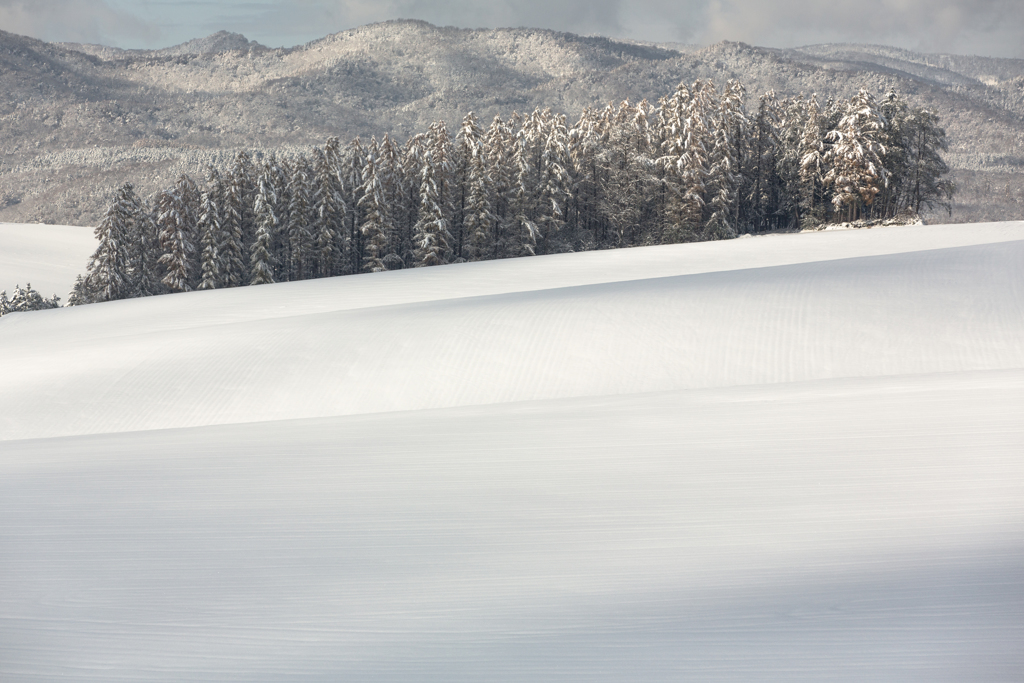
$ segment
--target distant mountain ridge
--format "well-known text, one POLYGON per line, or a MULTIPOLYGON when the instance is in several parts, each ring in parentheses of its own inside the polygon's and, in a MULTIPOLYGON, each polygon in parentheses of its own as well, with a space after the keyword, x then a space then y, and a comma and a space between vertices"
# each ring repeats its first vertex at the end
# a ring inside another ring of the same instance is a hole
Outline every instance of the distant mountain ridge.
POLYGON ((153 50, 123 49, 93 44, 67 43, 54 43, 58 46, 98 57, 107 61, 132 57, 144 57, 150 55, 163 56, 215 54, 235 50, 245 50, 255 47, 263 47, 257 42, 248 40, 244 35, 225 31, 220 31, 204 38, 193 39, 175 46, 153 50))
POLYGON ((747 88, 749 108, 762 91, 773 89, 781 95, 817 92, 820 98, 847 97, 861 87, 881 95, 892 87, 913 102, 936 110, 950 135, 949 163, 957 170, 961 191, 953 220, 1024 218, 1024 60, 934 55, 871 45, 823 45, 784 50, 727 42, 699 49, 582 36, 539 29, 463 29, 436 27, 421 21, 393 21, 342 31, 294 48, 270 48, 225 31, 160 50, 122 50, 102 46, 48 43, 0 31, 0 220, 90 224, 97 222, 113 187, 132 179, 144 194, 163 187, 181 172, 197 173, 205 164, 231 155, 235 150, 308 147, 334 134, 344 139, 389 133, 401 140, 425 129, 431 121, 443 119, 453 126, 471 109, 483 119, 546 107, 575 116, 585 109, 628 98, 654 100, 671 92, 680 81, 740 79, 747 88))

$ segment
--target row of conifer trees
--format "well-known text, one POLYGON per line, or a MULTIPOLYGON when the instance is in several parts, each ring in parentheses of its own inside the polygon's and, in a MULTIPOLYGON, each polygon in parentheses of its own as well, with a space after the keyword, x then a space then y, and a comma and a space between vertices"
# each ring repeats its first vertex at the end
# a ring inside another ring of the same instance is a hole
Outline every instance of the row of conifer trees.
POLYGON ((644 101, 585 111, 574 125, 550 110, 495 119, 484 128, 470 112, 453 138, 442 121, 401 144, 389 137, 342 144, 336 137, 300 156, 238 153, 229 169, 210 167, 201 182, 183 174, 173 186, 142 202, 129 182, 120 188, 96 232, 100 245, 69 297, 70 305, 197 289, 211 289, 498 258, 735 237, 740 233, 792 229, 861 218, 882 218, 947 204, 953 192, 941 154, 947 145, 935 114, 910 106, 891 91, 880 102, 863 89, 848 100, 819 104, 814 96, 780 99, 767 92, 748 110, 742 85, 730 80, 722 90, 700 79, 653 104, 644 101))
POLYGON ((12 297, 8 297, 6 290, 0 291, 0 316, 10 313, 49 309, 60 307, 60 297, 54 295, 49 298, 45 298, 28 283, 25 287, 16 284, 12 297))

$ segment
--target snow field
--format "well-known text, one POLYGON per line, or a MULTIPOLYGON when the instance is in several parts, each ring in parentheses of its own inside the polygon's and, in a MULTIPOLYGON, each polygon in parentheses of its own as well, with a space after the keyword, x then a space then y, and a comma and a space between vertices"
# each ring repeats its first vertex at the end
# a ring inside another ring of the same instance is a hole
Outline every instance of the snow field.
POLYGON ((1019 644, 1024 636, 1024 507, 1024 424, 1019 420, 1024 374, 1018 370, 857 379, 633 395, 8 442, 0 494, 0 542, 6 554, 0 587, 0 648, 6 680, 260 681, 353 679, 389 681, 858 680, 1011 680, 1024 662, 1019 644))
POLYGON ((1015 680, 1024 663, 1024 223, 969 226, 910 226, 525 259, 171 296, 5 316, 0 329, 0 679, 15 681, 282 681, 286 680, 465 681, 1015 680))
MULTIPOLYGON (((1019 263, 1024 262, 1024 239, 1005 241, 1008 226, 996 224, 990 235, 979 226, 975 245, 907 251, 915 236, 929 246, 931 226, 855 232, 781 236, 706 245, 686 245, 515 260, 142 299, 6 317, 0 328, 5 382, 0 394, 0 440, 405 410, 545 399, 862 376, 1024 367, 1024 301, 1019 263), (805 249, 822 250, 830 243, 832 260, 797 261, 805 249), (741 252, 740 270, 722 270, 730 246, 741 252), (880 253, 862 245, 881 242, 897 253, 880 253), (674 263, 670 254, 686 254, 688 246, 702 248, 674 263), (788 264, 749 267, 749 261, 788 264), (562 264, 583 261, 567 274, 562 264)), ((1012 224, 1018 237, 1024 238, 1024 224, 1012 224)))
POLYGON ((95 250, 97 245, 92 228, 41 224, 18 224, 0 223, 0 290, 6 290, 10 296, 16 286, 30 285, 44 297, 48 298, 56 293, 64 304, 77 276, 85 273, 88 260, 95 250))

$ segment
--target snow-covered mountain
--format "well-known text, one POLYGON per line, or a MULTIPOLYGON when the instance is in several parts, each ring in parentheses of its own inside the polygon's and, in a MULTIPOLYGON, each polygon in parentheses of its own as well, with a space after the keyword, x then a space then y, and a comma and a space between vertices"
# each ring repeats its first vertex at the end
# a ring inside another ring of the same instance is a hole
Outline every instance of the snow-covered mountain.
POLYGON ((918 105, 935 109, 951 135, 950 165, 957 170, 960 189, 955 221, 1024 218, 1024 122, 1024 61, 923 54, 869 46, 820 46, 794 50, 773 50, 729 42, 703 48, 647 45, 531 29, 464 30, 398 20, 347 30, 295 48, 269 49, 235 34, 222 33, 163 50, 145 51, 46 43, 0 31, 0 220, 96 224, 114 188, 130 179, 144 195, 165 187, 181 172, 197 173, 205 163, 227 159, 239 148, 258 149, 319 144, 331 135, 366 138, 387 132, 401 141, 439 118, 453 126, 471 109, 483 119, 546 107, 575 116, 587 107, 598 107, 627 98, 654 100, 671 92, 679 82, 709 77, 720 84, 733 77, 746 84, 751 101, 770 88, 782 95, 816 92, 823 101, 830 96, 847 98, 862 87, 881 95, 893 87, 918 105))
POLYGON ((572 681, 1012 679, 1024 664, 1024 421, 1024 223, 834 231, 474 263, 128 300, 0 318, 0 672, 2 680, 189 680, 572 681))

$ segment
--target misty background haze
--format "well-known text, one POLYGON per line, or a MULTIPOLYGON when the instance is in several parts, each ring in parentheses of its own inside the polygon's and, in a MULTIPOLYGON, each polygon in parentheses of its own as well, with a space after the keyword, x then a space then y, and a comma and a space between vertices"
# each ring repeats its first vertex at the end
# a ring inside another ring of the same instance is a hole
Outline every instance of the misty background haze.
POLYGON ((532 27, 645 41, 707 44, 728 40, 772 47, 788 47, 829 42, 862 42, 891 45, 920 51, 1024 58, 1024 4, 1018 0, 776 0, 511 0, 484 2, 465 0, 129 0, 0 0, 0 29, 45 40, 94 43, 126 48, 160 48, 223 30, 238 32, 270 47, 295 46, 340 30, 395 18, 422 19, 434 24, 467 28, 532 27))

